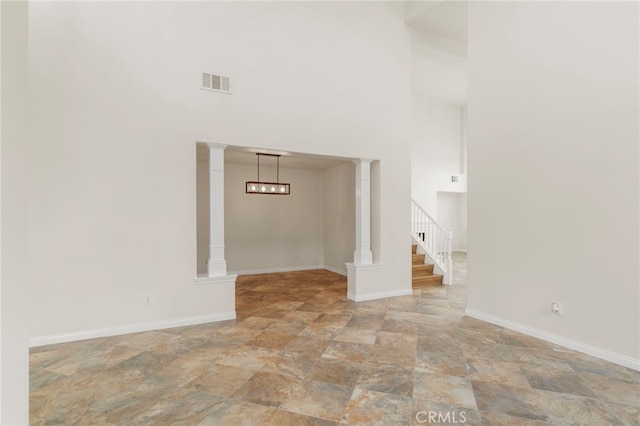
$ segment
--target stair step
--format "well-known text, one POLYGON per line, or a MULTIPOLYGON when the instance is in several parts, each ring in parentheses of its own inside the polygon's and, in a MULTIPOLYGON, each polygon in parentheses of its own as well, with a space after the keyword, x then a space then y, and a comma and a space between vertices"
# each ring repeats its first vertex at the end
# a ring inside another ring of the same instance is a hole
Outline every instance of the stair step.
POLYGON ((416 264, 412 265, 412 273, 414 277, 418 276, 431 275, 433 274, 434 266, 433 264, 426 264, 422 263, 424 264, 416 264))
POLYGON ((442 285, 443 275, 433 274, 434 266, 433 264, 425 264, 425 254, 417 254, 417 245, 413 243, 412 248, 412 287, 417 288, 442 285))
POLYGON ((423 276, 417 277, 412 278, 412 286, 414 289, 417 288, 442 285, 443 275, 435 275, 423 276))

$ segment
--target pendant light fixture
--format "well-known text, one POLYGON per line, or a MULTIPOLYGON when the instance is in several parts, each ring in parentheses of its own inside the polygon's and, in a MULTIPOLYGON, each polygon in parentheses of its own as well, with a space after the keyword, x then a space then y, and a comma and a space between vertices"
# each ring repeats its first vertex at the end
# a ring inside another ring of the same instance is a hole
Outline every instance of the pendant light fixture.
POLYGON ((257 153, 257 170, 258 174, 257 181, 246 181, 246 194, 279 195, 290 195, 290 183, 279 183, 279 163, 280 155, 275 154, 257 153), (276 157, 276 182, 268 182, 260 180, 260 156, 272 157, 276 157))

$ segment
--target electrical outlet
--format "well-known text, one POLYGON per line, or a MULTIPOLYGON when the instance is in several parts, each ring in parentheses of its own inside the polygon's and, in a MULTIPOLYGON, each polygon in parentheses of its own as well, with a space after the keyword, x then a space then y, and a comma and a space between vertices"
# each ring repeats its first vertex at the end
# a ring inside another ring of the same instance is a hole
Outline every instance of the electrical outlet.
POLYGON ((551 312, 556 313, 554 314, 562 315, 562 307, 561 303, 557 302, 553 302, 551 305, 551 312))
POLYGON ((145 305, 150 305, 151 303, 151 296, 149 295, 145 295, 144 302, 145 305))

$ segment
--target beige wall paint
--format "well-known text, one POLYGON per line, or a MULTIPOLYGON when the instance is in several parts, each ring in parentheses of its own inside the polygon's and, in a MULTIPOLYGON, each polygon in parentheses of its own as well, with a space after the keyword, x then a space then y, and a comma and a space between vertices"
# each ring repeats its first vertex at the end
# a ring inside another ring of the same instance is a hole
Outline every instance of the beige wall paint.
POLYGON ((438 222, 443 228, 452 230, 452 247, 453 251, 467 251, 467 193, 438 192, 437 197, 437 217, 438 222))
POLYGON ((28 409, 28 313, 30 307, 28 277, 27 229, 27 96, 28 2, 1 2, 0 7, 1 100, 0 167, 0 348, 0 425, 27 425, 29 420, 28 409))
POLYGON ((469 222, 469 286, 468 309, 488 317, 600 350, 599 355, 608 354, 640 367, 639 184, 639 57, 638 2, 472 2, 469 6, 469 188, 468 192, 469 222), (549 312, 554 300, 565 305, 562 317, 549 312))
POLYGON ((209 225, 210 221, 209 216, 209 185, 209 161, 197 161, 196 166, 196 205, 197 245, 197 273, 200 275, 206 275, 208 271, 207 268, 207 263, 209 256, 209 225))
MULTIPOLYGON (((320 171, 280 168, 280 181, 291 183, 291 194, 287 196, 245 194, 245 181, 256 179, 256 167, 243 165, 225 164, 225 238, 227 267, 229 271, 244 271, 294 268, 323 265, 323 173, 320 171)), ((263 179, 275 181, 276 169, 271 167, 260 167, 263 179)))
MULTIPOLYGON (((225 164, 225 224, 226 258, 229 271, 245 273, 313 267, 326 267, 333 271, 346 274, 345 262, 352 262, 355 248, 355 165, 350 161, 342 165, 322 170, 309 170, 281 168, 281 180, 292 184, 291 196, 271 196, 247 195, 244 191, 245 181, 255 179, 255 167, 232 164, 225 164)), ((202 193, 204 203, 198 205, 198 217, 202 219, 203 226, 198 228, 199 260, 199 271, 205 272, 208 246, 208 194, 202 193)), ((208 167, 206 162, 198 162, 200 188, 206 188, 208 179, 208 167)), ((275 168, 261 167, 262 176, 275 176, 275 168)))
POLYGON ((250 3, 240 2, 70 3, 34 3, 30 5, 30 122, 29 168, 30 280, 38 297, 30 303, 32 336, 36 337, 213 314, 233 310, 233 293, 221 295, 215 286, 196 286, 193 281, 196 267, 197 226, 194 143, 200 141, 353 158, 377 158, 384 162, 380 176, 381 206, 380 243, 387 255, 381 272, 365 286, 367 294, 410 288, 407 223, 410 201, 410 44, 402 16, 402 3, 250 3), (232 95, 199 90, 201 72, 213 72, 232 77, 232 95), (145 294, 152 297, 152 305, 144 305, 145 294))
MULTIPOLYGON (((438 192, 454 192, 461 193, 466 192, 466 176, 460 176, 457 183, 451 182, 451 175, 459 175, 464 172, 461 166, 464 162, 463 135, 464 110, 461 106, 430 99, 414 96, 412 104, 412 181, 412 198, 435 219, 439 221, 438 192)), ((450 222, 453 218, 442 218, 450 222)))
POLYGON ((346 275, 346 262, 352 262, 355 248, 355 163, 348 163, 340 166, 331 168, 324 171, 324 195, 323 218, 324 224, 323 243, 324 264, 333 270, 338 271, 346 275))
MULTIPOLYGON (((316 267, 327 267, 334 271, 346 274, 345 262, 352 262, 355 245, 355 166, 351 161, 342 165, 323 170, 309 170, 281 168, 281 180, 292 184, 291 196, 271 196, 247 195, 244 191, 245 181, 255 179, 256 167, 232 164, 225 164, 225 223, 226 257, 229 271, 247 273, 254 271, 316 267)), ((208 246, 208 214, 207 193, 202 193, 204 202, 198 206, 198 217, 202 219, 203 226, 198 228, 199 263, 199 271, 205 271, 208 246)), ((207 162, 198 162, 199 188, 206 192, 208 176, 207 162)), ((275 168, 261 167, 262 176, 275 176, 275 168)))

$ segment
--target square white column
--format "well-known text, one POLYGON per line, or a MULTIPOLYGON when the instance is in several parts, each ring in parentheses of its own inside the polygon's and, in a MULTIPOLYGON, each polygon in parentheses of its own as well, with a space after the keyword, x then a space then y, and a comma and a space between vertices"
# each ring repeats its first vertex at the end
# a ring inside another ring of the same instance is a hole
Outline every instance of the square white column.
POLYGON ((210 231, 209 242, 208 277, 227 276, 227 267, 225 258, 224 221, 224 151, 227 145, 211 143, 207 143, 209 150, 209 176, 210 184, 209 189, 210 193, 209 202, 210 202, 209 209, 210 220, 209 233, 210 231))
POLYGON ((197 288, 193 296, 205 300, 209 298, 215 299, 214 306, 223 306, 222 311, 203 316, 203 322, 209 322, 235 318, 235 282, 238 275, 227 275, 227 267, 225 257, 224 210, 224 152, 227 145, 212 143, 207 143, 209 150, 209 253, 207 264, 207 276, 198 276, 194 279, 197 288))
POLYGON ((356 165, 356 189, 355 193, 356 197, 356 248, 354 254, 354 265, 371 265, 373 261, 371 247, 371 198, 370 194, 371 190, 371 183, 370 172, 372 160, 365 159, 353 160, 356 165))

